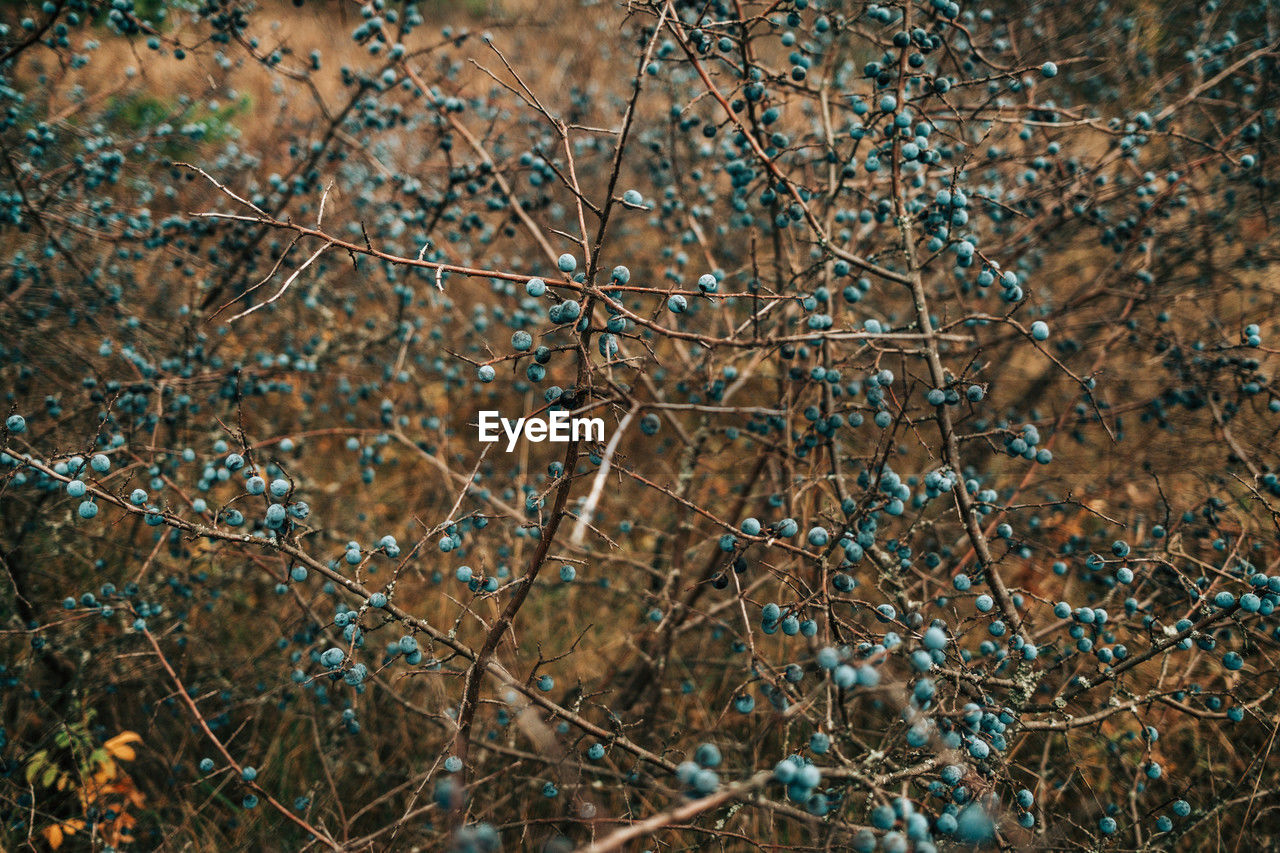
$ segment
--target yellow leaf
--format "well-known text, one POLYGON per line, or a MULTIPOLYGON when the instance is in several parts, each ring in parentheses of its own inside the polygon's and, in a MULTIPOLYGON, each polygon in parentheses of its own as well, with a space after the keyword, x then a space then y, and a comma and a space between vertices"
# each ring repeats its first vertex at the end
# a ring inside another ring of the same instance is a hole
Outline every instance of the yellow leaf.
POLYGON ((93 778, 96 785, 100 787, 116 777, 117 769, 113 761, 108 760, 100 766, 99 770, 95 773, 93 778))
POLYGON ((43 833, 48 843, 52 849, 57 849, 63 844, 63 831, 60 826, 55 824, 44 829, 43 833))
POLYGON ((126 744, 119 744, 114 746, 108 745, 107 750, 112 756, 118 760, 127 761, 132 761, 136 759, 136 752, 132 747, 126 744))
POLYGON ((136 758, 136 752, 129 744, 142 742, 141 736, 132 731, 123 731, 107 741, 104 745, 106 749, 111 755, 120 760, 131 761, 136 758))

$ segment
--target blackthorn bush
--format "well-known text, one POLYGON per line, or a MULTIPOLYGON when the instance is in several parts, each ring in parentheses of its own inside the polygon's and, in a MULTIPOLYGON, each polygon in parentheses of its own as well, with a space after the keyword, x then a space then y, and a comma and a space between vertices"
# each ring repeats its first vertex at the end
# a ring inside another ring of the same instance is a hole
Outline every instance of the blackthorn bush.
POLYGON ((0 6, 0 389, 0 561, 6 585, 0 680, 0 845, 88 849, 857 849, 1272 849, 1275 845, 1280 496, 1280 384, 1273 375, 1280 254, 1274 230, 1280 11, 1274 0, 1151 3, 981 0, 496 0, 492 3, 53 0, 0 6), (605 435, 480 441, 481 411, 511 419, 603 418, 605 435))

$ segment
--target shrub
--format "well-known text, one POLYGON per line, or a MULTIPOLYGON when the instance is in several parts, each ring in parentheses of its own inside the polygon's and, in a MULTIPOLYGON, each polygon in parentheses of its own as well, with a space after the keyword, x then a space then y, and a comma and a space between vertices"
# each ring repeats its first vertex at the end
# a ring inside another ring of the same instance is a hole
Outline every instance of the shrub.
POLYGON ((1268 213, 1275 183, 1277 53, 1266 3, 1128 4, 642 2, 458 11, 406 5, 68 2, 7 5, 0 40, 0 238, 6 246, 0 316, 0 554, 9 584, 0 711, 6 848, 40 834, 48 844, 231 848, 620 849, 631 841, 926 851, 997 843, 1029 849, 1200 848, 1228 827, 1259 850, 1277 843, 1263 815, 1280 782, 1270 756, 1275 702, 1279 389, 1272 375, 1277 253, 1268 213), (607 420, 605 439, 481 444, 478 412, 517 418, 564 412, 607 420))

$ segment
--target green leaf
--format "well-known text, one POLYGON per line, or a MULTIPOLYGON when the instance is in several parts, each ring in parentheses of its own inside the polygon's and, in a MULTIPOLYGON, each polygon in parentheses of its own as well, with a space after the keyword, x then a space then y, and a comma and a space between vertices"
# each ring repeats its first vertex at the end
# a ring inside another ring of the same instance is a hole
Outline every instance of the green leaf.
POLYGON ((47 762, 47 751, 41 750, 32 755, 27 766, 25 773, 26 782, 30 785, 40 770, 47 762))

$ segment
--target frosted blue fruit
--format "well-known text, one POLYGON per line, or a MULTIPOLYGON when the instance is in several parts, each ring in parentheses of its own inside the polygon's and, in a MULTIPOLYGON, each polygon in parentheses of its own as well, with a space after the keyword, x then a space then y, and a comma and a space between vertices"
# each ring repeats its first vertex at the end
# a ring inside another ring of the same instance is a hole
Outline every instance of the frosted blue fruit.
POLYGON ((971 803, 961 810, 956 819, 956 826, 954 834, 958 840, 968 844, 983 844, 989 842, 994 835, 995 829, 994 823, 984 808, 975 803, 971 803))

